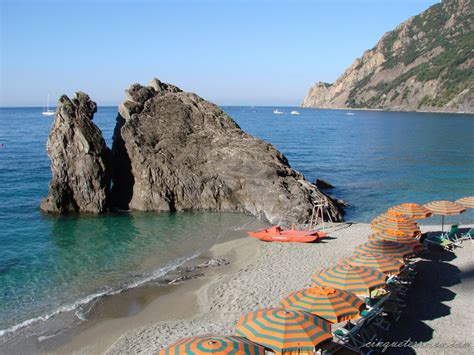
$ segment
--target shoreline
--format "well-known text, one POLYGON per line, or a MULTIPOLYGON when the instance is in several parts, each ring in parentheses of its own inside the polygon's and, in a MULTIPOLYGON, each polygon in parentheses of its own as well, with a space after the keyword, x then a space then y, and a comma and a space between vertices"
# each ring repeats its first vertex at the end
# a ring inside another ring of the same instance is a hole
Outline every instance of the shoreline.
POLYGON ((301 105, 297 107, 307 109, 313 109, 330 110, 353 111, 363 111, 388 112, 411 113, 426 113, 445 114, 468 115, 474 115, 474 112, 456 111, 440 111, 418 110, 392 110, 388 109, 366 108, 361 108, 339 107, 321 107, 303 106, 301 105))
MULTIPOLYGON (((246 236, 245 230, 257 228, 253 223, 248 227, 234 229, 220 239, 207 250, 161 279, 164 283, 152 282, 114 295, 102 297, 91 309, 86 321, 71 330, 39 340, 35 346, 21 343, 20 348, 10 347, 0 353, 92 354, 153 353, 183 337, 206 334, 232 334, 240 315, 261 308, 276 306, 279 300, 293 291, 309 287, 312 274, 352 254, 354 247, 367 241, 367 236, 372 232, 368 223, 349 223, 325 224, 330 236, 318 243, 266 243, 246 236), (202 267, 203 263, 216 258, 230 261, 214 267, 202 267), (185 280, 176 284, 165 284, 183 275, 185 280)), ((469 301, 469 294, 474 291, 474 284, 449 284, 457 296, 450 299, 452 312, 457 318, 464 317, 465 329, 469 329, 474 311, 474 304, 469 301), (471 312, 465 312, 470 306, 471 312)), ((422 341, 428 348, 440 339, 447 342, 451 336, 461 341, 469 338, 460 332, 443 334, 443 327, 450 326, 454 329, 454 319, 448 314, 439 319, 429 316, 422 327, 430 327, 439 332, 438 336, 422 341)), ((463 248, 455 249, 454 264, 444 264, 448 269, 460 266, 467 273, 474 268, 474 261, 469 260, 474 245, 468 241, 463 243, 463 248)), ((423 232, 442 230, 440 225, 420 225, 423 232)), ((432 273, 431 266, 422 260, 421 265, 429 277, 432 273)), ((396 334, 403 333, 400 329, 394 329, 396 334)), ((474 225, 461 225, 465 229, 474 225)), ((431 293, 426 293, 423 297, 431 297, 431 293)), ((441 253, 445 259, 449 253, 441 253)), ((404 339, 413 336, 409 333, 404 339)), ((419 305, 412 312, 418 311, 419 305)), ((414 287, 422 288, 415 283, 414 287)))
POLYGON ((131 273, 132 278, 131 282, 126 281, 119 289, 87 297, 88 301, 79 305, 80 300, 75 302, 75 307, 61 307, 54 311, 51 316, 35 318, 19 324, 29 323, 12 332, 4 334, 0 347, 0 353, 51 353, 72 341, 77 336, 83 333, 87 334, 88 330, 105 321, 116 319, 127 319, 141 313, 150 304, 180 287, 199 280, 208 269, 224 267, 219 264, 225 264, 225 260, 213 260, 209 255, 209 249, 214 245, 239 238, 246 228, 254 229, 264 227, 263 221, 245 216, 244 224, 224 224, 221 231, 215 241, 197 249, 189 250, 190 254, 180 255, 173 252, 177 258, 164 266, 158 263, 157 269, 149 267, 157 263, 156 259, 148 257, 142 260, 140 268, 152 271, 142 274, 131 273), (134 281, 138 276, 139 284, 134 281), (209 261, 214 262, 209 266, 209 261))
MULTIPOLYGON (((73 337, 66 343, 51 352, 55 354, 78 354, 101 353, 112 354, 144 352, 148 353, 155 352, 184 336, 197 335, 209 333, 220 334, 232 334, 239 316, 252 310, 276 305, 280 299, 293 291, 310 286, 311 274, 322 268, 326 267, 351 254, 355 246, 366 241, 371 231, 368 224, 341 224, 332 224, 328 229, 330 238, 314 244, 280 243, 265 243, 251 238, 243 237, 219 242, 211 247, 209 251, 203 254, 202 258, 226 258, 230 261, 229 265, 206 269, 203 276, 169 288, 169 291, 159 295, 146 305, 136 315, 103 319, 73 337)), ((465 268, 474 267, 469 260, 469 253, 473 246, 470 242, 464 242, 463 247, 454 252, 460 256, 456 260, 465 268)), ((451 301, 451 308, 462 312, 463 306, 459 301, 465 299, 464 285, 455 285, 461 296, 451 301)), ((441 318, 431 321, 433 329, 440 332, 437 338, 433 337, 428 343, 447 338, 437 323, 447 319, 441 318)), ((441 230, 439 225, 422 225, 422 231, 441 230)), ((457 338, 463 338, 458 333, 457 338)))
MULTIPOLYGON (((474 115, 474 112, 456 111, 440 111, 418 110, 392 110, 388 109, 366 108, 335 107, 316 107, 297 105, 233 105, 219 104, 218 106, 223 109, 229 107, 241 107, 264 108, 295 108, 312 109, 331 110, 352 111, 350 110, 359 111, 373 111, 382 112, 419 113, 454 114, 461 115, 474 115)), ((1 109, 42 109, 45 107, 39 106, 4 106, 0 108, 1 109)), ((119 104, 115 105, 102 105, 98 106, 98 109, 103 108, 118 108, 119 104)))
POLYGON ((109 306, 116 307, 127 303, 132 304, 136 298, 144 298, 149 300, 138 313, 126 316, 120 316, 115 311, 110 312, 108 317, 102 314, 97 322, 74 336, 68 341, 54 349, 49 350, 53 354, 72 354, 105 353, 127 332, 148 324, 152 324, 158 321, 170 321, 189 318, 189 314, 196 315, 201 313, 206 303, 202 290, 207 289, 219 280, 233 273, 245 264, 254 260, 259 251, 256 245, 259 241, 247 237, 243 229, 239 236, 232 236, 224 238, 213 245, 206 251, 182 266, 182 268, 193 267, 217 258, 230 262, 224 265, 206 268, 195 278, 185 279, 182 283, 160 286, 159 291, 149 285, 145 285, 141 288, 126 291, 137 291, 135 295, 128 295, 127 300, 121 300, 117 297, 109 302, 109 306), (100 338, 96 334, 101 334, 100 338))

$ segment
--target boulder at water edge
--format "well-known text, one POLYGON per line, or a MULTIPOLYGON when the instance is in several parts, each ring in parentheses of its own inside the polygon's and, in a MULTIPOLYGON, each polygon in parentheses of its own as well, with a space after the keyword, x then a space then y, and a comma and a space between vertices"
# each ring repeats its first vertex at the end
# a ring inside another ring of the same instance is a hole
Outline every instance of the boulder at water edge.
MULTIPOLYGON (((304 179, 302 174, 292 169, 284 156, 271 145, 246 133, 225 113, 217 106, 192 93, 184 92, 172 85, 165 84, 154 78, 149 86, 133 85, 126 91, 126 97, 119 109, 112 148, 114 169, 112 197, 116 206, 144 211, 175 211, 198 210, 247 213, 264 218, 273 223, 300 223, 308 221, 312 212, 313 204, 328 198, 313 185, 304 179)), ((341 212, 329 198, 324 211, 335 221, 342 220, 341 212)))
POLYGON ((86 93, 78 92, 72 100, 65 95, 60 98, 54 121, 47 142, 47 149, 51 162, 52 180, 49 186, 48 196, 41 203, 41 209, 46 212, 61 213, 75 212, 94 213, 101 213, 106 211, 108 207, 110 183, 110 151, 107 147, 100 130, 92 121, 97 106, 86 93))

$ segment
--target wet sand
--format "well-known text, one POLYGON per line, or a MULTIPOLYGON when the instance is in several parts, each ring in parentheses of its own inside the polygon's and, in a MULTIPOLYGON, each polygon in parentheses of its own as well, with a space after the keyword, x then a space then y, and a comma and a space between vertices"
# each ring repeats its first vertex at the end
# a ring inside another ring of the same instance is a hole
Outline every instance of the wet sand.
MULTIPOLYGON (((202 256, 202 261, 212 257, 224 258, 230 261, 229 265, 206 269, 203 276, 166 289, 162 294, 148 295, 152 301, 141 304, 139 313, 124 317, 117 317, 121 312, 111 311, 115 318, 102 319, 73 337, 66 343, 54 351, 59 354, 91 354, 154 353, 182 337, 209 333, 220 334, 233 334, 236 322, 241 314, 263 307, 275 306, 281 298, 296 290, 309 286, 312 274, 351 254, 355 246, 366 241, 371 231, 368 224, 333 224, 327 230, 331 236, 318 244, 266 243, 246 237, 243 230, 238 238, 214 245, 209 252, 202 256)), ((456 354, 468 353, 472 347, 472 322, 474 317, 472 296, 473 286, 472 277, 474 244, 465 241, 462 248, 456 249, 455 254, 436 252, 429 254, 432 260, 420 259, 417 280, 409 297, 408 307, 399 324, 393 327, 390 333, 380 335, 389 340, 406 340, 408 334, 415 341, 421 341, 426 346, 449 342, 454 339, 471 344, 455 348, 447 349, 446 353, 456 354)), ((433 348, 412 348, 401 349, 405 352, 424 353, 433 352, 433 348)), ((440 226, 422 226, 422 231, 440 230, 440 226)), ((115 302, 116 307, 129 307, 134 302, 115 302)), ((147 292, 139 297, 147 298, 147 292)))
MULTIPOLYGON (((159 321, 165 321, 186 318, 190 315, 199 313, 200 306, 196 295, 198 290, 211 284, 222 275, 226 275, 233 272, 238 266, 249 258, 253 259, 257 249, 253 243, 232 247, 234 242, 251 240, 246 236, 245 229, 228 232, 222 236, 218 244, 214 245, 210 250, 185 264, 177 270, 167 275, 155 285, 151 284, 128 290, 122 293, 101 299, 94 307, 87 320, 73 334, 63 335, 53 340, 48 344, 42 344, 40 348, 42 352, 50 353, 65 354, 77 353, 82 354, 93 354, 102 353, 127 331, 159 321), (217 258, 227 261, 228 265, 209 267, 202 267, 202 265, 217 258), (191 278, 168 286, 162 284, 183 276, 191 278), (182 272, 188 268, 197 268, 190 272, 182 272)), ((256 220, 246 227, 254 230, 267 225, 263 222, 256 220)))

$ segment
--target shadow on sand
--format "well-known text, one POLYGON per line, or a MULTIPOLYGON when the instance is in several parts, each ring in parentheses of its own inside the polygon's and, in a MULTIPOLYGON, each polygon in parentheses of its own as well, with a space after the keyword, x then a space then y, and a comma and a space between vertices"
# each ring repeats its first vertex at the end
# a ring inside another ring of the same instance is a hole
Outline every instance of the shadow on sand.
MULTIPOLYGON (((427 342, 433 338, 433 330, 423 321, 432 320, 450 315, 450 307, 443 303, 452 300, 457 295, 447 288, 457 284, 470 275, 462 275, 458 267, 448 263, 457 257, 452 253, 446 252, 431 251, 421 260, 417 262, 416 269, 418 273, 411 288, 406 297, 406 306, 398 322, 392 325, 389 331, 379 333, 379 340, 386 342, 402 342, 410 339, 411 342, 427 342)), ((416 349, 412 347, 392 348, 387 349, 383 354, 416 354, 416 349)), ((373 349, 373 353, 382 353, 381 349, 373 349)))

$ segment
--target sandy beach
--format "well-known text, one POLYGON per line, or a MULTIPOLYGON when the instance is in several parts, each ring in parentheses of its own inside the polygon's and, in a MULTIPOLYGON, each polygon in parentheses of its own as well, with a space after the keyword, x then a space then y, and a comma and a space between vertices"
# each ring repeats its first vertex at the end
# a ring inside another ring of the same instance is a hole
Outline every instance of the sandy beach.
MULTIPOLYGON (((214 245, 209 252, 201 257, 202 261, 211 257, 225 258, 230 261, 229 265, 206 269, 203 276, 172 287, 151 301, 138 313, 132 316, 103 320, 75 336, 66 344, 55 350, 57 354, 75 353, 79 354, 94 353, 120 354, 127 353, 154 353, 182 337, 203 334, 233 334, 236 322, 241 314, 260 308, 278 305, 278 301, 293 291, 308 287, 313 273, 335 263, 342 258, 351 255, 354 247, 366 241, 371 232, 369 224, 351 224, 341 223, 328 226, 329 237, 321 242, 312 244, 276 243, 265 243, 245 236, 241 230, 237 239, 214 245)), ((444 352, 439 348, 454 341, 461 342, 446 350, 449 354, 466 354, 472 346, 472 325, 474 306, 472 299, 474 261, 471 256, 474 244, 466 240, 454 253, 433 251, 425 258, 418 260, 418 275, 408 296, 408 305, 400 321, 386 334, 380 334, 381 339, 388 341, 402 341, 410 339, 414 342, 423 342, 422 346, 397 349, 389 348, 386 353, 401 351, 405 353, 430 353, 437 347, 437 353, 444 352)), ((423 232, 440 230, 440 226, 421 226, 423 232)))
POLYGON ((2 17, 0 95, 0 355, 103 355, 179 353, 257 353, 288 355, 371 354, 474 355, 474 111, 473 0, 365 1, 338 1, 68 1, 0 0, 2 17))

